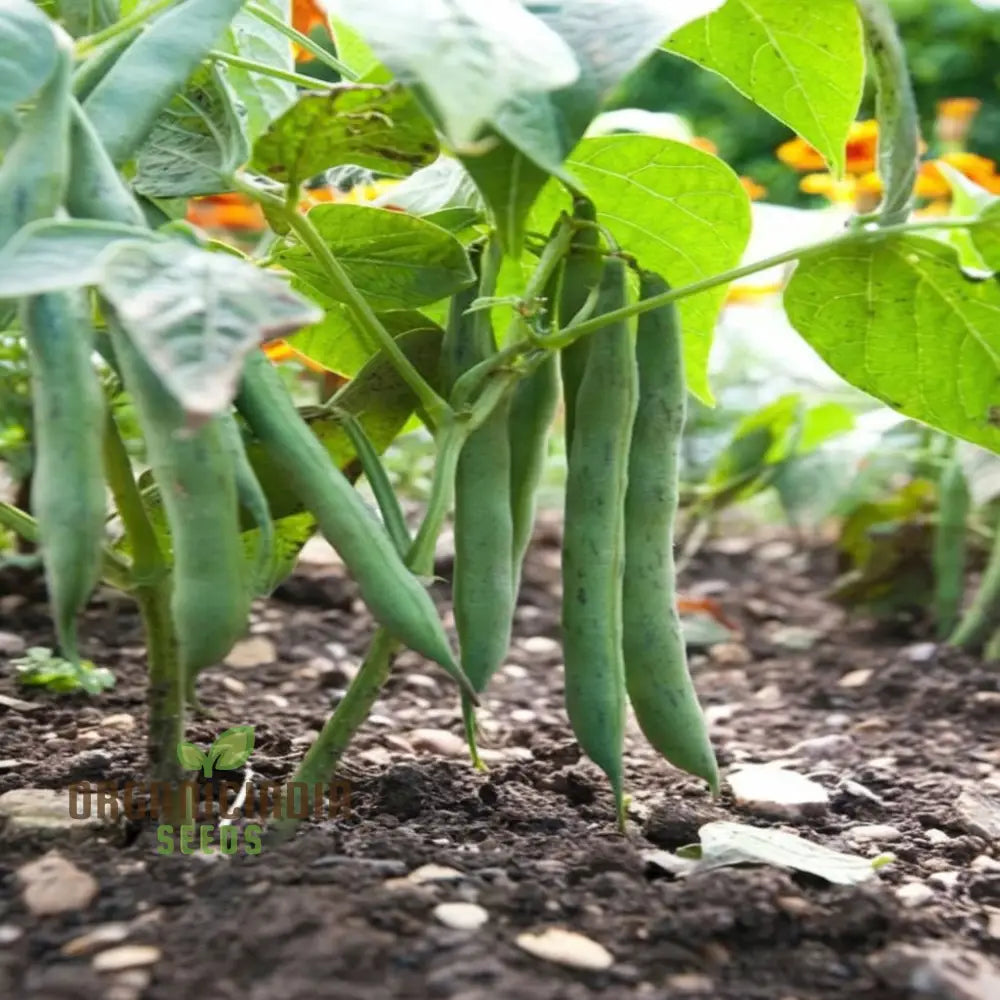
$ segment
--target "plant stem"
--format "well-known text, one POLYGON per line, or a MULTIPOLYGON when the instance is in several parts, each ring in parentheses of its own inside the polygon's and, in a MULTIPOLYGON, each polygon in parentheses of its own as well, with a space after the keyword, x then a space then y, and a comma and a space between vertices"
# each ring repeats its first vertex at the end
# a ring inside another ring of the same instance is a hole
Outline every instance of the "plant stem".
POLYGON ((164 580, 157 584, 138 587, 135 592, 146 634, 149 680, 148 703, 149 714, 148 749, 153 779, 159 781, 174 781, 182 779, 182 771, 176 752, 185 735, 185 714, 184 679, 181 671, 170 609, 169 590, 164 580))
POLYGON ((104 458, 107 479, 133 553, 132 564, 133 576, 137 584, 147 586, 155 584, 166 573, 166 563, 134 479, 130 459, 110 409, 107 414, 104 441, 104 458))
POLYGON ((294 42, 301 48, 309 52, 320 62, 341 75, 345 80, 354 81, 358 79, 357 74, 349 67, 338 59, 320 44, 256 3, 246 4, 245 10, 261 21, 278 31, 294 42))
MULTIPOLYGON (((658 295, 639 301, 565 328, 561 333, 545 340, 545 346, 555 349, 564 348, 576 340, 610 324, 642 314, 667 304, 729 283, 781 264, 807 259, 821 255, 831 249, 855 244, 882 240, 890 236, 937 229, 967 228, 981 221, 974 218, 953 218, 955 219, 923 220, 878 228, 862 228, 852 229, 819 242, 780 253, 756 262, 739 267, 690 284, 677 287, 658 295)), ((520 350, 528 349, 526 342, 520 350)))
POLYGON ((879 172, 885 193, 877 215, 879 225, 888 226, 905 222, 911 210, 920 154, 919 118, 904 50, 891 12, 885 0, 857 0, 864 28, 866 46, 876 85, 876 117, 878 125, 878 150, 879 172))
POLYGON ((451 411, 447 403, 421 375, 386 329, 309 219, 279 197, 240 178, 234 178, 237 188, 269 209, 292 229, 323 269, 332 287, 333 297, 345 302, 361 328, 387 356, 416 397, 433 430, 451 411))
MULTIPOLYGON (((36 544, 40 542, 40 534, 36 520, 21 509, 5 502, 0 501, 0 524, 13 531, 26 541, 36 544)), ((115 553, 105 547, 103 554, 103 564, 101 572, 102 579, 111 586, 121 591, 128 592, 134 589, 134 583, 129 565, 115 553)))
POLYGON ((81 39, 76 43, 75 52, 76 59, 80 59, 91 53, 103 43, 135 28, 140 26, 160 12, 176 4, 180 0, 155 0, 155 2, 139 7, 130 14, 98 32, 81 39))
POLYGON ((971 605, 948 640, 949 645, 956 646, 971 652, 980 651, 1000 625, 1000 526, 996 526, 990 556, 977 592, 971 605))
POLYGON ((966 542, 967 534, 966 524, 970 506, 970 496, 966 479, 957 450, 955 439, 947 439, 938 480, 938 516, 934 539, 933 562, 935 585, 934 609, 938 637, 943 640, 952 634, 958 621, 965 581, 966 542))
POLYGON ((302 87, 317 90, 329 89, 329 84, 324 81, 292 71, 285 70, 219 50, 211 50, 208 54, 208 58, 264 76, 292 83, 302 87))

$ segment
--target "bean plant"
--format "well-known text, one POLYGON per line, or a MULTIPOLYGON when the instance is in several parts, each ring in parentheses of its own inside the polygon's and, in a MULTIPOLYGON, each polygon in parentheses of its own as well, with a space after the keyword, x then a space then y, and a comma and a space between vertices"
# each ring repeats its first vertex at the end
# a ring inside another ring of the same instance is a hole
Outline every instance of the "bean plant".
POLYGON ((624 720, 629 701, 647 738, 667 760, 718 788, 718 770, 691 683, 675 606, 673 542, 679 444, 688 392, 710 404, 707 362, 716 316, 730 281, 782 263, 798 264, 783 297, 790 323, 844 379, 902 413, 989 449, 1000 450, 998 422, 1000 205, 983 191, 969 189, 959 215, 915 219, 913 189, 920 149, 916 112, 898 37, 883 0, 557 0, 427 0, 328 0, 337 55, 292 27, 288 0, 105 0, 101 3, 0 1, 0 321, 30 359, 35 458, 30 510, 0 506, 0 523, 40 545, 60 651, 78 665, 77 619, 99 579, 136 600, 145 627, 149 670, 149 752, 155 777, 174 780, 198 672, 220 661, 246 630, 252 600, 275 589, 314 530, 337 549, 378 626, 362 666, 294 776, 311 786, 329 779, 405 645, 437 664, 452 678, 476 764, 476 705, 504 658, 553 414, 564 407, 567 458, 562 620, 567 715, 582 749, 607 775, 624 822, 624 720), (868 70, 877 84, 882 204, 826 240, 741 265, 752 219, 746 190, 724 162, 698 147, 650 135, 586 135, 620 83, 663 47, 719 75, 808 141, 837 173, 868 70), (379 456, 415 418, 433 434, 436 460, 426 512, 411 534, 379 456), (189 198, 233 193, 262 210, 269 231, 253 249, 227 247, 183 220, 189 198), (261 345, 278 338, 348 381, 320 406, 301 409, 261 345), (319 178, 350 165, 396 181, 391 204, 318 203, 309 197, 319 178), (455 508, 454 646, 427 590, 437 538, 455 508), (119 414, 126 399, 138 420, 146 469, 137 470, 119 414), (293 43, 316 57, 337 83, 304 75, 293 61, 293 43), (352 485, 363 470, 379 503, 377 519, 352 485))

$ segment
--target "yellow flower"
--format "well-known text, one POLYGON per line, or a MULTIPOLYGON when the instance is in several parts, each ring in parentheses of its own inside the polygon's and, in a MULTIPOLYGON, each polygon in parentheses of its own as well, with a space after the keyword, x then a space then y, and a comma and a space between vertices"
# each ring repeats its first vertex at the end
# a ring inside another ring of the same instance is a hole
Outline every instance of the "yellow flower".
MULTIPOLYGON (((873 120, 852 123, 845 147, 846 159, 846 168, 849 173, 858 175, 868 173, 875 169, 878 133, 877 122, 873 120)), ((778 147, 777 154, 780 161, 800 172, 817 171, 824 169, 825 160, 817 150, 803 139, 796 137, 778 147)))
POLYGON ((949 152, 944 154, 937 160, 928 161, 921 164, 915 188, 916 193, 919 197, 948 199, 951 195, 951 188, 944 176, 938 168, 936 163, 941 162, 949 164, 976 184, 994 194, 1000 194, 1000 175, 995 162, 986 157, 968 152, 949 152))
POLYGON ((974 98, 950 98, 937 102, 936 134, 942 143, 953 147, 962 145, 981 106, 981 100, 974 98))

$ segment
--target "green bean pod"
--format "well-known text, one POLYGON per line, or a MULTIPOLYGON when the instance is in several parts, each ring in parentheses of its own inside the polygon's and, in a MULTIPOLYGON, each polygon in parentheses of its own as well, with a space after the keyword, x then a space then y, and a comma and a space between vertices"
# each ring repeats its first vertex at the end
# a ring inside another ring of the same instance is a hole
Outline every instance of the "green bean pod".
MULTIPOLYGON (((566 705, 571 725, 583 750, 608 775, 616 798, 620 825, 624 820, 622 760, 626 701, 623 653, 622 580, 625 561, 625 508, 629 446, 637 399, 637 380, 633 344, 628 322, 618 321, 591 334, 585 368, 575 395, 574 429, 568 457, 562 563, 563 593, 562 615, 566 705)), ((628 297, 624 261, 612 257, 604 266, 596 313, 600 315, 624 306, 628 297)))
MULTIPOLYGON (((587 199, 579 196, 574 199, 573 220, 580 224, 573 234, 571 248, 550 287, 550 299, 555 301, 555 308, 550 314, 560 327, 569 324, 585 305, 600 281, 604 264, 600 249, 600 237, 596 222, 596 207, 587 199)), ((567 455, 570 449, 575 421, 577 391, 585 372, 591 339, 583 338, 560 352, 560 362, 563 391, 565 432, 567 455)))
POLYGON ((171 611, 177 638, 180 659, 190 693, 197 672, 222 660, 246 630, 250 606, 250 589, 246 579, 240 530, 236 476, 232 456, 225 442, 222 418, 214 417, 193 430, 188 426, 183 409, 142 357, 109 308, 105 312, 116 358, 124 384, 133 401, 146 444, 147 458, 160 493, 172 541, 171 611))
POLYGON ((39 527, 46 581, 62 655, 80 669, 76 637, 76 620, 95 587, 101 572, 106 513, 103 464, 104 396, 92 360, 94 337, 86 295, 76 291, 37 296, 23 300, 19 310, 31 367, 35 454, 31 491, 31 507, 39 527))
POLYGON ((259 534, 251 579, 252 593, 258 596, 267 596, 270 592, 276 558, 275 526, 266 496, 249 461, 242 433, 233 414, 228 411, 218 417, 223 442, 229 453, 234 472, 239 505, 249 516, 259 534))
MULTIPOLYGON (((678 502, 678 461, 686 404, 681 335, 673 303, 640 315, 636 343, 639 388, 638 405, 632 430, 625 512, 625 571, 623 585, 623 646, 627 691, 640 726, 650 743, 672 764, 706 780, 715 793, 718 789, 718 769, 703 716, 689 674, 684 640, 676 605, 674 555, 674 524, 678 502)), ((649 298, 668 290, 666 282, 655 274, 643 273, 640 279, 640 297, 649 298)))
POLYGON ((262 352, 253 352, 246 362, 236 406, 274 463, 304 505, 313 513, 323 534, 340 555, 360 587, 362 597, 376 619, 405 644, 439 664, 467 691, 472 689, 455 660, 432 599, 422 584, 407 568, 388 535, 301 418, 279 376, 262 352))
POLYGON ((532 534, 535 517, 537 491, 543 476, 547 455, 548 436, 558 406, 560 385, 558 359, 555 352, 549 352, 535 369, 517 384, 512 398, 508 423, 510 447, 510 502, 512 518, 512 589, 516 602, 523 562, 532 534))
POLYGON ((132 158, 151 132, 159 115, 215 45, 246 0, 184 0, 150 22, 93 87, 84 101, 84 108, 113 162, 120 166, 132 158))
POLYGON ((80 218, 96 218, 141 227, 147 224, 141 209, 109 157, 88 117, 77 101, 73 99, 71 112, 70 141, 71 158, 73 166, 66 194, 66 208, 72 216, 80 218))
POLYGON ((19 132, 0 164, 0 249, 22 227, 32 221, 53 216, 62 205, 70 172, 70 155, 69 151, 71 55, 67 45, 60 45, 58 62, 52 75, 39 92, 34 108, 22 119, 19 132))
MULTIPOLYGON (((513 572, 513 525, 510 499, 511 449, 508 423, 511 397, 508 393, 463 444, 457 465, 455 478, 453 603, 463 670, 476 692, 482 692, 506 656, 509 647, 514 603, 513 572)), ((449 382, 497 352, 488 309, 467 313, 468 298, 493 296, 499 261, 499 244, 491 244, 482 255, 478 292, 454 296, 442 348, 442 365, 449 382)), ((467 735, 474 761, 479 762, 475 744, 475 723, 471 704, 465 698, 463 705, 467 735)))

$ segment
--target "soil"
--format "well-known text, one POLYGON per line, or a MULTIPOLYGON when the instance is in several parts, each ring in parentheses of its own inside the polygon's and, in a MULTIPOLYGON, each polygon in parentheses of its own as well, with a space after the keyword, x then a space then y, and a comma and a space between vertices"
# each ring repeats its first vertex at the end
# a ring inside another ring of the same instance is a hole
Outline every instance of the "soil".
MULTIPOLYGON (((580 758, 561 705, 558 635, 558 539, 551 525, 541 533, 527 567, 510 658, 486 698, 482 718, 489 771, 477 773, 442 733, 461 733, 457 699, 447 679, 411 653, 401 657, 389 686, 346 756, 339 776, 352 782, 350 817, 305 823, 295 838, 250 857, 159 856, 154 829, 137 823, 57 841, 60 853, 99 881, 99 893, 89 908, 55 916, 33 916, 22 899, 16 869, 53 846, 37 837, 7 839, 0 848, 0 996, 45 1000, 195 997, 255 1000, 421 998, 551 1000, 706 997, 715 1000, 906 1000, 917 997, 1000 998, 1000 857, 995 840, 957 802, 963 790, 1000 795, 1000 672, 930 643, 917 620, 878 624, 837 610, 821 596, 834 568, 832 554, 781 539, 725 539, 702 550, 682 581, 688 594, 714 596, 743 633, 692 658, 722 767, 779 760, 829 789, 829 807, 796 820, 772 820, 734 802, 728 789, 714 801, 701 784, 660 761, 631 727, 626 758, 631 804, 627 835, 616 832, 610 795, 599 772, 580 758), (649 861, 649 854, 697 842, 699 826, 716 818, 785 828, 818 843, 871 856, 887 849, 897 858, 870 883, 846 888, 774 867, 729 867, 677 879, 649 861), (93 969, 91 957, 63 955, 64 944, 105 922, 130 922, 129 942, 155 945, 162 954, 147 973, 110 975, 93 969), (564 927, 601 943, 615 960, 602 972, 566 967, 531 956, 515 943, 519 933, 564 927), (448 928, 432 913, 437 903, 475 901, 490 917, 475 931, 448 928), (859 846, 846 832, 869 823, 893 827, 898 837, 859 846), (405 876, 427 863, 456 869, 453 878, 420 883, 405 876), (915 881, 933 890, 917 902, 896 890, 915 881)), ((276 661, 254 669, 216 668, 200 677, 199 696, 216 717, 192 721, 188 738, 204 747, 227 725, 255 725, 254 772, 267 778, 286 777, 341 694, 362 654, 370 628, 351 585, 335 566, 311 565, 256 608, 253 632, 276 644, 276 661)), ((118 687, 94 700, 25 692, 0 653, 0 694, 42 704, 39 711, 0 707, 0 793, 19 787, 65 788, 73 779, 142 780, 145 763, 143 652, 137 616, 128 603, 101 593, 85 622, 85 655, 115 671, 118 687)), ((17 633, 31 645, 53 642, 39 583, 7 576, 0 587, 0 631, 17 633)))

